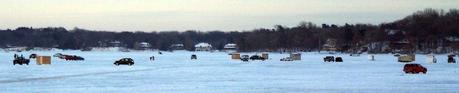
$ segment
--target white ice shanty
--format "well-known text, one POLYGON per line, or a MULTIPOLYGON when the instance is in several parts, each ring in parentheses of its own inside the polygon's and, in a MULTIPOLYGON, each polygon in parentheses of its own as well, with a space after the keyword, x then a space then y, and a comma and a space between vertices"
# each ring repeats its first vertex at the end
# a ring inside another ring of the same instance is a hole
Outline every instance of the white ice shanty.
POLYGON ((201 43, 196 44, 195 47, 195 51, 210 51, 212 49, 212 45, 211 45, 208 43, 201 42, 201 43))
POLYGON ((429 63, 436 63, 437 61, 437 59, 436 59, 434 54, 428 54, 426 57, 426 61, 429 63))

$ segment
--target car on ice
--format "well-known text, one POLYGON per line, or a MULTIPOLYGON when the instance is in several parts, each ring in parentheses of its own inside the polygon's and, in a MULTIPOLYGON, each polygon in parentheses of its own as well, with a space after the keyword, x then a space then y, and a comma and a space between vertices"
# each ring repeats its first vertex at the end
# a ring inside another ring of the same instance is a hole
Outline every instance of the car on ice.
POLYGON ((265 58, 258 55, 253 55, 249 58, 252 60, 260 60, 264 61, 265 59, 265 58))
POLYGON ((37 54, 31 54, 29 57, 29 59, 35 59, 37 56, 37 54))
POLYGON ((242 55, 240 59, 243 61, 247 62, 248 60, 249 62, 249 57, 250 59, 249 55, 242 55))
POLYGON ((72 55, 64 55, 64 59, 67 60, 84 60, 84 58, 80 56, 72 55))
POLYGON ((334 56, 327 56, 323 58, 324 62, 334 62, 335 60, 334 56))
POLYGON ((414 64, 405 64, 404 67, 403 71, 406 73, 409 73, 416 74, 421 72, 425 74, 427 71, 427 69, 421 65, 420 64, 416 64, 412 63, 414 64))
POLYGON ((197 58, 198 57, 194 54, 192 55, 191 56, 191 60, 194 60, 192 59, 196 60, 197 58))
POLYGON ((13 60, 13 65, 20 64, 18 65, 23 65, 24 64, 28 65, 30 61, 29 59, 25 59, 24 57, 18 57, 13 60))
POLYGON ((359 57, 361 55, 358 53, 351 53, 350 56, 355 57, 359 57))
POLYGON ((280 59, 280 61, 293 61, 293 58, 289 57, 284 58, 280 59))
POLYGON ((134 63, 133 59, 129 58, 123 58, 119 60, 114 62, 114 64, 118 66, 121 65, 127 65, 132 66, 134 63))
POLYGON ((61 53, 57 53, 52 56, 54 57, 63 58, 64 55, 61 53))
POLYGON ((343 62, 343 58, 341 57, 336 57, 335 60, 335 62, 343 62))

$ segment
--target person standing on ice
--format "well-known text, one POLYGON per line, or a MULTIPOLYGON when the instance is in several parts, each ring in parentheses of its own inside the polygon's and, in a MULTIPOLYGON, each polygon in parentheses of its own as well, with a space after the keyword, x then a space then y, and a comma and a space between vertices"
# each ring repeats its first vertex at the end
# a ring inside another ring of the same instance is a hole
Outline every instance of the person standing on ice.
POLYGON ((154 61, 155 59, 154 55, 153 57, 152 55, 150 58, 151 61, 154 61))
POLYGON ((368 56, 368 59, 371 61, 375 61, 374 55, 372 54, 368 56))
POLYGON ((436 56, 433 56, 433 62, 436 63, 437 61, 438 60, 434 57, 436 56))

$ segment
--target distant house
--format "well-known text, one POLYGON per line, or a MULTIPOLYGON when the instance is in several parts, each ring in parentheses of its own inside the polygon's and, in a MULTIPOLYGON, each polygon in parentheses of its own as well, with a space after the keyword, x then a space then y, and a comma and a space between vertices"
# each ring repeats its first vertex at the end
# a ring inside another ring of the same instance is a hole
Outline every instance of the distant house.
POLYGON ((169 47, 170 49, 171 50, 184 50, 184 45, 182 44, 173 44, 169 47))
POLYGON ((19 52, 28 50, 27 49, 27 47, 11 46, 8 46, 8 48, 4 48, 5 51, 18 51, 19 52))
POLYGON ((409 40, 405 39, 401 39, 403 40, 396 41, 392 41, 389 46, 390 46, 391 49, 393 53, 410 53, 414 51, 413 49, 414 49, 409 40))
POLYGON ((446 40, 452 42, 459 42, 459 37, 455 37, 449 36, 451 37, 445 37, 446 40))
POLYGON ((230 44, 226 44, 223 49, 226 50, 237 50, 237 45, 233 43, 228 43, 230 44))
POLYGON ((448 44, 446 52, 459 52, 456 50, 459 50, 459 38, 457 37, 446 37, 445 40, 446 38, 446 42, 450 43, 448 44))
POLYGON ((406 32, 402 30, 395 30, 389 29, 384 31, 389 35, 403 34, 404 36, 406 33, 406 32))
POLYGON ((382 52, 387 53, 391 51, 390 47, 389 46, 390 42, 388 41, 384 41, 380 42, 372 42, 365 46, 368 48, 368 52, 371 53, 380 53, 382 52))
POLYGON ((139 42, 140 47, 147 48, 151 47, 151 45, 149 43, 145 42, 141 42, 140 44, 139 42))
POLYGON ((121 42, 119 41, 111 41, 113 42, 109 42, 109 47, 121 47, 121 42))
POLYGON ((143 50, 148 49, 151 47, 150 43, 146 42, 138 42, 140 43, 135 43, 134 48, 135 46, 135 49, 143 50))
POLYGON ((326 43, 323 45, 323 50, 330 51, 337 51, 338 49, 337 44, 337 40, 335 39, 327 39, 326 43))
POLYGON ((212 45, 211 45, 208 43, 199 43, 195 45, 195 51, 210 51, 212 49, 212 45))

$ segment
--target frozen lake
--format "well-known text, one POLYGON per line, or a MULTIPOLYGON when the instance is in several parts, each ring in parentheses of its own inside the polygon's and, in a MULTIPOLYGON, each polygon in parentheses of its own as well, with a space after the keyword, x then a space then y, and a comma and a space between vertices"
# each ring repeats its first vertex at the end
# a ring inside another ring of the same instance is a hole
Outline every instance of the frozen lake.
MULTIPOLYGON (((428 69, 427 74, 405 74, 402 71, 404 63, 396 62, 396 58, 390 54, 379 54, 375 56, 376 61, 368 61, 368 55, 362 55, 358 57, 351 57, 347 54, 334 54, 334 56, 340 56, 344 58, 344 63, 324 63, 322 58, 331 54, 306 53, 302 53, 302 61, 284 62, 279 61, 280 58, 289 56, 289 54, 269 53, 270 60, 264 61, 257 61, 243 62, 239 60, 232 60, 228 54, 224 52, 188 52, 184 51, 172 52, 163 52, 162 56, 155 52, 151 51, 145 52, 91 52, 69 51, 43 51, 39 52, 35 51, 17 53, 17 52, 2 52, 0 54, 0 93, 27 93, 31 92, 48 93, 86 93, 91 92, 102 93, 122 93, 131 92, 136 93, 140 92, 155 93, 255 93, 289 93, 318 92, 329 93, 333 92, 344 93, 354 92, 361 93, 375 92, 384 93, 394 92, 399 93, 415 92, 420 93, 432 93, 459 92, 459 64, 448 64, 446 55, 436 55, 439 62, 435 64, 427 63, 425 55, 416 55, 416 63, 421 64, 428 69), (66 61, 52 57, 52 65, 36 65, 35 60, 31 60, 31 65, 13 65, 12 62, 14 53, 21 54, 28 57, 32 53, 51 56, 56 53, 71 54, 78 55, 84 57, 86 61, 66 61), (125 57, 133 58, 135 62, 135 66, 115 66, 112 62, 125 57), (190 54, 196 54, 199 60, 190 60, 190 54), (156 57, 156 61, 149 61, 149 57, 153 55, 156 57)), ((241 53, 244 54, 255 54, 253 53, 241 53)))

